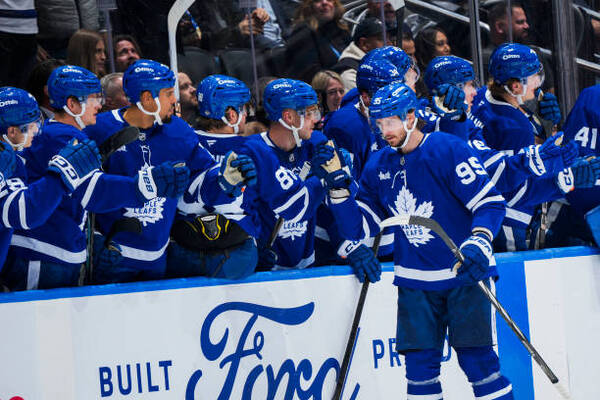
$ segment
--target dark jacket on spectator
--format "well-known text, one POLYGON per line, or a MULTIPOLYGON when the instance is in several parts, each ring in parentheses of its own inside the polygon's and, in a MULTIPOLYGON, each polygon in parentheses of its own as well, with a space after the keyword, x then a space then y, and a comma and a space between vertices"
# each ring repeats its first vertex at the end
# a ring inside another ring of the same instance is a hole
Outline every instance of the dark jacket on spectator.
POLYGON ((289 67, 288 72, 289 77, 302 80, 306 82, 310 82, 315 74, 320 70, 325 69, 329 69, 334 66, 345 47, 351 42, 351 37, 349 32, 339 27, 334 20, 321 26, 315 32, 306 25, 297 26, 288 40, 286 55, 289 67))

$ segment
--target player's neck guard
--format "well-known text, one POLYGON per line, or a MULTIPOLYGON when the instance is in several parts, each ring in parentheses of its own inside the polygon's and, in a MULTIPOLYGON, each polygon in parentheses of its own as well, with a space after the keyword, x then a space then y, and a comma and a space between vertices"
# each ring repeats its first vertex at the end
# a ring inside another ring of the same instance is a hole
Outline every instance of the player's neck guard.
POLYGON ((163 123, 161 119, 159 114, 161 110, 161 106, 157 96, 156 98, 155 96, 154 100, 157 106, 157 110, 155 112, 151 112, 146 110, 141 103, 141 101, 136 102, 136 105, 144 114, 149 115, 154 117, 154 121, 159 125, 162 125, 163 123))
POLYGON ((80 128, 82 130, 86 127, 81 118, 81 116, 85 113, 86 109, 86 103, 84 102, 80 102, 81 106, 81 111, 79 114, 75 114, 69 109, 67 105, 63 105, 63 110, 69 115, 73 117, 80 128))
POLYGON ((366 106, 363 101, 362 96, 359 96, 359 103, 361 106, 362 110, 368 120, 370 118, 369 107, 366 106))
POLYGON ((287 129, 292 131, 292 134, 295 141, 297 147, 301 147, 301 140, 298 132, 303 128, 304 124, 304 117, 302 114, 300 117, 300 126, 298 127, 291 126, 284 122, 283 118, 279 118, 278 122, 287 129))

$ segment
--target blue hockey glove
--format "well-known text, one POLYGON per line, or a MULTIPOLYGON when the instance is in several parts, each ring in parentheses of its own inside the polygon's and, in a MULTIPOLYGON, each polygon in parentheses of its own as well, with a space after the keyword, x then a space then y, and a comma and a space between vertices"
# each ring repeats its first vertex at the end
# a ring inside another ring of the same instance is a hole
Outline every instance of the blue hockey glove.
MULTIPOLYGON (((546 120, 550 121, 555 125, 559 123, 561 119, 561 114, 557 98, 554 94, 546 92, 542 96, 542 97, 539 101, 539 112, 541 117, 546 120)), ((539 88, 536 91, 536 96, 539 98, 541 91, 539 88)))
POLYGON ((353 160, 351 155, 350 152, 345 149, 341 147, 337 149, 339 155, 343 161, 343 162, 351 171, 353 168, 353 160))
POLYGON ((67 189, 71 192, 73 191, 101 166, 101 158, 97 147, 94 141, 86 139, 78 143, 76 139, 72 139, 58 154, 53 156, 49 162, 48 170, 59 175, 67 189))
POLYGON ((229 151, 221 163, 218 179, 219 184, 222 190, 227 194, 233 197, 237 197, 242 194, 244 186, 247 185, 251 186, 256 184, 256 167, 253 160, 248 155, 237 155, 234 151, 229 151))
POLYGON ((256 271, 267 271, 272 270, 276 263, 278 259, 277 254, 272 249, 260 244, 258 246, 258 259, 256 271))
POLYGON ((460 250, 464 257, 464 261, 461 263, 455 259, 455 270, 458 263, 457 279, 464 284, 473 284, 485 278, 489 271, 489 266, 492 256, 492 247, 488 236, 482 233, 478 233, 466 239, 460 246, 460 250))
POLYGON ((595 157, 591 157, 589 158, 580 158, 575 161, 571 167, 573 174, 573 182, 574 188, 589 188, 594 187, 595 183, 600 177, 600 159, 595 157))
POLYGON ((341 159, 338 152, 334 147, 334 143, 329 141, 328 145, 324 143, 318 146, 311 164, 311 169, 312 173, 321 179, 324 179, 328 189, 335 189, 348 188, 352 180, 345 162, 345 158, 342 155, 341 159))
POLYGON ((16 166, 16 156, 14 151, 10 145, 5 143, 0 142, 0 173, 4 179, 1 180, 9 179, 13 176, 16 166))
POLYGON ((184 162, 178 161, 169 161, 161 164, 155 167, 154 166, 140 170, 138 173, 138 192, 144 200, 150 200, 159 197, 177 198, 183 194, 188 186, 190 172, 184 162))
POLYGON ((113 241, 110 241, 109 245, 105 246, 104 240, 104 236, 98 234, 94 234, 94 266, 104 269, 109 269, 117 265, 121 262, 123 258, 121 253, 122 249, 118 244, 113 241))
POLYGON ((442 84, 438 89, 434 91, 433 106, 433 110, 441 117, 449 118, 453 120, 458 119, 467 111, 467 105, 465 102, 465 94, 463 90, 451 84, 442 84))
POLYGON ((546 173, 553 175, 558 173, 571 165, 578 155, 578 146, 576 142, 572 141, 561 147, 564 133, 561 131, 548 138, 542 145, 530 146, 526 150, 529 160, 529 168, 535 175, 540 176, 546 173))
POLYGON ((372 283, 379 281, 381 276, 381 266, 378 260, 373 253, 373 251, 363 244, 362 244, 346 256, 349 263, 358 279, 362 284, 365 280, 365 277, 372 283))
POLYGON ((311 160, 311 173, 318 177, 319 179, 323 179, 326 177, 327 173, 323 167, 322 169, 322 165, 325 164, 334 157, 335 149, 324 142, 316 146, 315 151, 311 160))

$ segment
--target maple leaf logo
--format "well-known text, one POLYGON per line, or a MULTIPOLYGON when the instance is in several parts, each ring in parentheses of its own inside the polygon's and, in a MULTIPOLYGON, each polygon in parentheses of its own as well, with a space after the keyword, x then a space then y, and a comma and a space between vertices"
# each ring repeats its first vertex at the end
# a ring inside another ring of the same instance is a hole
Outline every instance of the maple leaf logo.
MULTIPOLYGON (((429 218, 432 216, 434 208, 431 201, 422 203, 417 206, 417 200, 407 188, 403 186, 398 193, 398 194, 394 203, 394 207, 390 205, 389 208, 394 216, 403 215, 414 215, 429 218)), ((403 231, 410 243, 416 247, 426 244, 433 237, 430 233, 430 229, 417 225, 400 225, 403 231)))
POLYGON ((127 210, 124 214, 125 217, 133 217, 139 219, 143 226, 147 226, 149 222, 150 223, 155 223, 163 218, 163 212, 164 204, 167 198, 161 197, 157 197, 157 198, 147 201, 142 208, 124 208, 127 210))

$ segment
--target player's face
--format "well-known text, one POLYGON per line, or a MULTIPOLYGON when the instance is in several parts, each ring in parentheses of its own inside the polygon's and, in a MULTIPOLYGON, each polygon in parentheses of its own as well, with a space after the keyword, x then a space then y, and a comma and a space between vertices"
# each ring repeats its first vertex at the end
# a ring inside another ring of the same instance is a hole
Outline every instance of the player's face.
POLYGON ((415 86, 417 81, 418 81, 420 74, 419 68, 415 65, 408 69, 408 70, 405 74, 404 79, 404 83, 414 91, 415 91, 415 86))
POLYGON ((24 148, 30 147, 33 139, 40 132, 42 123, 42 118, 29 123, 18 126, 13 127, 9 127, 8 132, 9 137, 12 143, 18 144, 23 143, 24 148))
POLYGON ((388 143, 391 147, 396 147, 403 143, 406 136, 406 132, 402 123, 402 122, 398 116, 393 116, 375 120, 376 124, 382 136, 388 143))
POLYGON ((158 99, 160 104, 161 109, 159 115, 161 119, 164 123, 168 123, 173 115, 175 110, 175 106, 177 102, 175 95, 175 91, 174 87, 170 88, 164 88, 160 90, 158 99))
POLYGON ((299 132, 300 139, 308 140, 312 136, 312 132, 314 129, 315 124, 321 120, 321 113, 319 108, 317 104, 315 104, 306 108, 303 113, 304 115, 304 123, 302 128, 299 132))
POLYGON ((326 103, 328 111, 334 111, 339 109, 345 90, 341 82, 334 78, 330 78, 326 90, 326 103))
POLYGON ((477 92, 477 85, 471 80, 472 81, 465 82, 462 87, 463 90, 465 94, 465 101, 468 105, 468 109, 469 111, 472 105, 473 101, 473 100, 477 92))
POLYGON ((85 113, 81 116, 82 122, 87 126, 96 124, 96 116, 101 109, 104 103, 104 99, 101 93, 96 93, 88 96, 86 102, 85 113))

